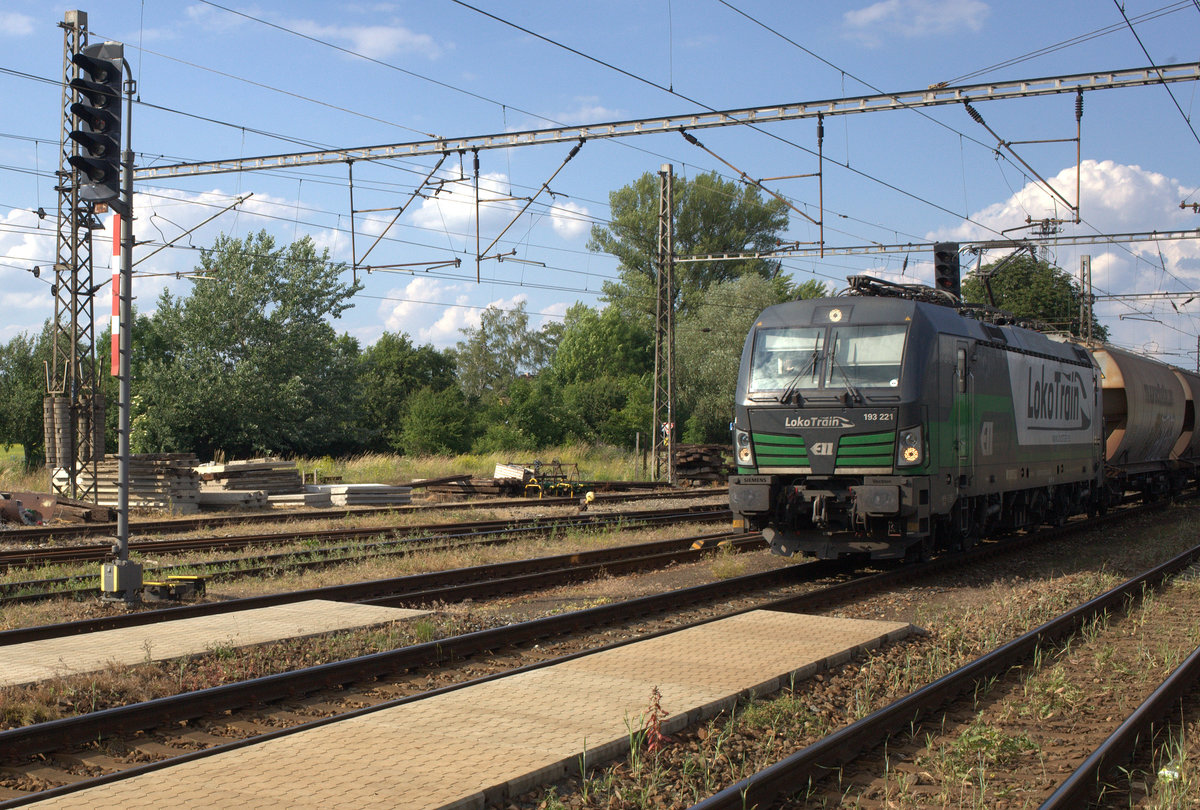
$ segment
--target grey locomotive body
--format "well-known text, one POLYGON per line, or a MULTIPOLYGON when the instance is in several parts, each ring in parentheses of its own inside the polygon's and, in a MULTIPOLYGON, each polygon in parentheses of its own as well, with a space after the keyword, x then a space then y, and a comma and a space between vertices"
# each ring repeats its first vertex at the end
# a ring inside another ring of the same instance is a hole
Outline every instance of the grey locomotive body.
POLYGON ((996 325, 962 315, 955 307, 905 297, 850 296, 789 302, 765 309, 748 336, 742 354, 733 427, 737 474, 730 479, 730 503, 736 519, 747 528, 762 529, 776 554, 806 553, 827 559, 855 554, 880 559, 920 556, 939 546, 960 546, 996 529, 1019 528, 1102 508, 1107 497, 1100 367, 1083 347, 1013 325, 996 325))

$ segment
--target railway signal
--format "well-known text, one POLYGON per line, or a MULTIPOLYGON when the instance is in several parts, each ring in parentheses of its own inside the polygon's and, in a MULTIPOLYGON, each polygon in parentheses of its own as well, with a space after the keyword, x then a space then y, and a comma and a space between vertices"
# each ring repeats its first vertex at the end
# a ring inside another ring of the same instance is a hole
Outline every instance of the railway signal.
POLYGON ((934 245, 934 263, 935 285, 938 289, 952 294, 956 300, 961 298, 959 253, 959 244, 955 242, 939 242, 934 245))
POLYGON ((80 75, 69 82, 81 99, 69 106, 76 125, 69 135, 79 146, 79 151, 69 157, 69 163, 78 171, 80 199, 96 203, 107 203, 119 198, 121 183, 121 97, 123 74, 123 44, 115 42, 107 42, 86 47, 71 56, 71 61, 80 69, 80 75))

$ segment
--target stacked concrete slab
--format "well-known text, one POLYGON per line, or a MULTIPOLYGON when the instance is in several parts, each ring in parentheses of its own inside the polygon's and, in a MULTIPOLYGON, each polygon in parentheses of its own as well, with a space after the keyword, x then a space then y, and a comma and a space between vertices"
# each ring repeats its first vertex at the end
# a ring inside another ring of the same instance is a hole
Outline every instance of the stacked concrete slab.
POLYGON ((206 509, 259 509, 266 508, 269 504, 267 493, 261 490, 232 490, 212 489, 201 487, 198 502, 200 507, 206 509))
POLYGON ((328 493, 333 506, 378 505, 405 505, 411 503, 411 487, 367 483, 352 484, 312 485, 307 488, 312 492, 323 492, 328 493))
MULTIPOLYGON (((181 514, 192 514, 198 511, 200 481, 193 468, 197 460, 193 453, 165 453, 161 454, 132 454, 129 464, 129 506, 133 509, 163 510, 181 514)), ((117 456, 109 455, 97 463, 94 481, 89 469, 77 473, 77 487, 84 492, 95 490, 97 497, 96 503, 102 506, 118 506, 119 461, 117 456)), ((59 468, 55 473, 55 484, 64 488, 68 478, 66 470, 59 468)))
POLYGON ((330 494, 324 491, 308 491, 314 487, 307 487, 305 492, 273 495, 268 497, 269 506, 277 508, 301 507, 310 508, 328 508, 333 505, 330 494))
POLYGON ((201 489, 209 491, 262 491, 268 496, 303 492, 303 487, 300 474, 294 462, 271 458, 261 458, 248 460, 201 464, 195 468, 201 480, 201 489))

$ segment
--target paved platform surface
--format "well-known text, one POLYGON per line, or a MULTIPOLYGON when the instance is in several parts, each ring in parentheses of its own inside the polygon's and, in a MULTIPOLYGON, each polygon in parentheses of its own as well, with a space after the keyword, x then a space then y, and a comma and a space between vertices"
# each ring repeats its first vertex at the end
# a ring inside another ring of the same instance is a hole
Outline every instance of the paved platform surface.
POLYGON ((758 611, 446 693, 38 803, 39 808, 117 807, 360 808, 475 808, 577 771, 585 751, 590 763, 625 754, 631 729, 642 728, 652 687, 659 686, 667 734, 711 716, 742 694, 770 692, 848 659, 855 651, 905 636, 912 627, 905 624, 758 611))
POLYGON ((236 647, 384 623, 423 614, 427 611, 359 605, 320 600, 301 602, 226 614, 186 619, 4 646, 0 650, 0 686, 31 683, 63 675, 97 671, 113 663, 135 664, 153 660, 164 660, 204 652, 217 646, 236 647))

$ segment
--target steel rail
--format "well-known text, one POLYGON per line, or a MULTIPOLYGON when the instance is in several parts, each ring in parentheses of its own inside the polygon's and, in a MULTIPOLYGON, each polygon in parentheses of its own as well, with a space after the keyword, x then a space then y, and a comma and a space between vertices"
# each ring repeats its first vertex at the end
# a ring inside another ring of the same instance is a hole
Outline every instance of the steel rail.
POLYGON ((1061 639, 1077 631, 1085 622, 1110 610, 1118 609, 1129 599, 1138 599, 1144 588, 1156 585, 1200 558, 1199 545, 1086 602, 924 687, 829 735, 817 742, 693 805, 693 810, 736 810, 753 805, 764 806, 782 796, 794 794, 870 749, 973 688, 977 683, 1007 669, 1032 655, 1038 647, 1061 639))
MULTIPOLYGON (((137 733, 166 723, 180 722, 205 715, 302 696, 327 688, 339 688, 354 681, 432 665, 556 634, 563 634, 707 600, 726 598, 732 592, 783 586, 846 571, 844 566, 833 562, 813 562, 555 616, 309 668, 0 732, 0 750, 12 750, 15 755, 41 753, 108 736, 137 733)), ((898 568, 661 631, 599 648, 608 649, 754 610, 811 611, 866 594, 892 588, 918 578, 1015 551, 1072 529, 1068 526, 976 547, 968 552, 898 568)), ((363 709, 165 760, 1 803, 0 808, 13 807, 222 752, 375 711, 519 671, 547 666, 596 651, 588 650, 427 693, 399 699, 363 709)), ((1114 523, 1140 511, 1131 509, 1105 518, 1114 523)))
MULTIPOLYGON (((289 520, 343 519, 380 514, 406 514, 429 511, 492 508, 525 508, 578 505, 579 498, 565 497, 517 498, 390 506, 371 506, 341 509, 300 509, 277 512, 208 515, 185 518, 134 521, 130 523, 131 532, 142 535, 189 531, 229 525, 281 522, 289 520)), ((0 535, 0 539, 6 543, 88 536, 112 536, 116 530, 116 522, 10 528, 0 535)), ((595 501, 604 503, 658 499, 675 499, 727 495, 727 487, 708 489, 606 493, 596 492, 595 501)))
POLYGON ((229 600, 126 613, 69 622, 0 631, 0 647, 28 642, 228 613, 316 599, 344 602, 375 603, 382 599, 411 600, 414 594, 423 594, 426 602, 442 598, 449 599, 449 595, 431 595, 434 588, 445 589, 464 586, 468 583, 482 583, 547 571, 560 573, 572 567, 612 565, 622 560, 658 555, 678 555, 699 540, 762 538, 758 533, 721 534, 668 540, 538 558, 512 561, 339 585, 335 585, 229 600))
MULTIPOLYGON (((130 551, 154 554, 277 545, 310 540, 350 540, 391 534, 419 532, 426 533, 442 532, 448 534, 469 531, 483 532, 534 528, 603 526, 623 519, 637 521, 714 510, 712 504, 688 507, 624 512, 451 523, 417 524, 275 532, 265 534, 158 541, 143 541, 128 544, 130 551)), ((111 544, 90 545, 16 550, 0 552, 0 568, 29 567, 40 564, 105 560, 111 556, 111 544)))
MULTIPOLYGON (((153 579, 181 572, 201 575, 208 581, 233 579, 264 574, 285 568, 291 571, 317 569, 374 558, 456 548, 492 546, 511 542, 514 535, 556 530, 557 525, 533 526, 515 530, 507 528, 481 531, 470 530, 352 545, 288 551, 279 553, 156 567, 146 571, 153 579), (322 556, 312 559, 314 554, 342 556, 322 556)), ((79 575, 0 583, 0 605, 23 603, 68 597, 79 599, 98 594, 94 574, 79 575), (65 587, 80 582, 94 583, 82 588, 65 587)), ((686 522, 703 522, 728 516, 729 511, 721 509, 710 514, 699 512, 684 516, 672 515, 667 518, 686 522)), ((637 528, 639 524, 624 523, 627 528, 637 528)), ((646 522, 652 524, 659 521, 653 518, 646 522)))
MULTIPOLYGON (((818 562, 753 574, 480 631, 373 654, 67 718, 0 731, 0 750, 11 756, 31 755, 123 734, 131 734, 157 726, 285 699, 295 699, 313 692, 429 666, 519 644, 703 602, 723 599, 740 592, 795 584, 838 570, 843 567, 818 562)), ((795 597, 771 604, 780 608, 797 603, 795 597)), ((678 631, 679 626, 652 635, 678 631)), ((822 594, 811 598, 822 601, 827 597, 822 594)))
MULTIPOLYGON (((790 585, 847 571, 844 565, 831 562, 813 562, 559 615, 313 667, 0 732, 0 750, 12 751, 14 756, 42 753, 77 743, 143 731, 167 723, 181 722, 205 715, 302 696, 328 688, 339 688, 350 682, 441 663, 508 646, 708 600, 727 598, 730 593, 790 585)), ((1075 524, 1010 539, 1006 542, 985 544, 968 551, 863 577, 598 648, 608 649, 754 610, 809 611, 898 586, 932 573, 939 573, 1015 551, 1085 525, 1075 524)), ((597 651, 592 649, 419 695, 399 699, 363 709, 99 777, 0 803, 0 808, 14 807, 222 752, 375 711, 521 671, 551 665, 597 651)), ((1101 520, 1114 523, 1141 511, 1133 508, 1101 520)))
POLYGON ((1152 727, 1175 708, 1186 695, 1194 691, 1200 681, 1200 647, 1198 647, 1060 786, 1041 806, 1041 810, 1064 810, 1087 807, 1099 791, 1100 782, 1131 757, 1139 743, 1151 738, 1152 727))

